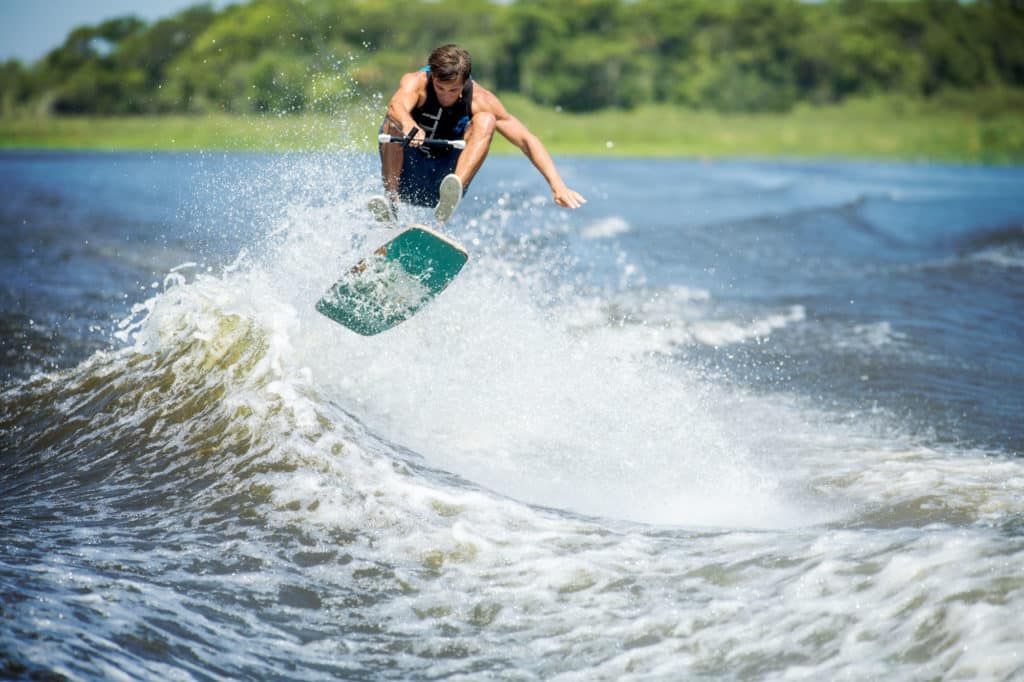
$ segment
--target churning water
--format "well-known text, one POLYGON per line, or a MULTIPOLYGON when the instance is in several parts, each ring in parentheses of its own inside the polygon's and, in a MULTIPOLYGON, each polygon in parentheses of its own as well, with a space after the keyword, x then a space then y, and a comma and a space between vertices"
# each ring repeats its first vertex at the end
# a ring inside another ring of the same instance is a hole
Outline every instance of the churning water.
POLYGON ((372 157, 231 155, 6 153, 1 155, 3 393, 0 423, 0 668, 8 678, 55 673, 75 679, 802 679, 1008 679, 1024 675, 1024 315, 1024 170, 851 162, 561 160, 561 171, 590 202, 574 214, 554 208, 539 177, 522 157, 492 157, 447 229, 472 255, 460 278, 419 316, 378 337, 359 337, 315 312, 314 303, 343 271, 389 235, 367 219, 362 206, 379 185, 372 157))

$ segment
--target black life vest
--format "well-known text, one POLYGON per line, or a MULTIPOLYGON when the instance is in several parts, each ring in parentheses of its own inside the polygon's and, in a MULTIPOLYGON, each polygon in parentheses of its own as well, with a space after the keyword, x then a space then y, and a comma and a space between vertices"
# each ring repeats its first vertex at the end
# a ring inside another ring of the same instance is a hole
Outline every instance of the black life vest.
POLYGON ((427 139, 442 139, 446 140, 461 139, 472 117, 472 107, 473 83, 471 79, 467 79, 459 99, 451 107, 441 107, 433 86, 432 74, 427 66, 427 77, 426 100, 422 106, 415 108, 412 112, 412 116, 418 127, 423 130, 427 139))

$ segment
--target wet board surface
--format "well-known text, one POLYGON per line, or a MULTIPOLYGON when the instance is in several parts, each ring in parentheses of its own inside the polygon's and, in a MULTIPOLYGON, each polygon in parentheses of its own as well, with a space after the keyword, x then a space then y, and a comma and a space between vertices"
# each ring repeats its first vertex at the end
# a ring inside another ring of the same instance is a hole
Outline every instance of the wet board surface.
POLYGON ((316 309, 329 318, 362 335, 374 335, 389 329, 413 316, 449 285, 469 258, 466 250, 454 240, 423 226, 409 227, 357 264, 331 287, 316 304, 316 309))

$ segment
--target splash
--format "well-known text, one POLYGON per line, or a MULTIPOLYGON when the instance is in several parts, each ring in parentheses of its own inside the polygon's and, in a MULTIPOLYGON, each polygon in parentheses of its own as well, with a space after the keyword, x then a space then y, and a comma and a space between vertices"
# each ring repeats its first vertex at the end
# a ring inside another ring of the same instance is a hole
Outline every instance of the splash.
POLYGON ((287 322, 277 331, 288 351, 279 354, 295 372, 308 372, 321 398, 355 414, 380 437, 413 450, 430 466, 458 475, 470 483, 527 503, 591 515, 670 525, 786 525, 807 522, 807 509, 786 500, 785 483, 768 465, 755 430, 743 421, 745 403, 756 400, 733 389, 723 390, 675 362, 652 358, 643 346, 630 347, 630 336, 616 333, 613 322, 581 330, 574 311, 589 304, 588 294, 563 284, 569 278, 564 262, 548 256, 557 252, 564 225, 545 216, 531 196, 469 218, 454 236, 473 245, 470 263, 447 291, 412 321, 376 338, 361 338, 317 315, 311 305, 343 269, 388 236, 356 215, 364 197, 358 190, 335 206, 290 205, 253 271, 266 285, 243 295, 231 284, 224 284, 250 306, 249 315, 266 317, 268 308, 287 309, 287 322), (531 225, 525 236, 516 236, 523 224, 531 225), (553 294, 549 283, 563 282, 553 294))

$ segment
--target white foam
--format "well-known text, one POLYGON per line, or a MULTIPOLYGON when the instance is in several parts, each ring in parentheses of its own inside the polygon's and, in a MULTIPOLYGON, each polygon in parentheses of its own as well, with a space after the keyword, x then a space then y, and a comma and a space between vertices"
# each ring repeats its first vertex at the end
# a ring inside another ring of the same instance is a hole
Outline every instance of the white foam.
POLYGON ((470 267, 447 292, 414 320, 376 338, 362 339, 314 315, 308 315, 303 360, 337 399, 358 404, 361 416, 383 433, 422 454, 432 464, 499 492, 527 502, 595 515, 667 524, 744 525, 783 525, 807 520, 803 510, 788 509, 777 497, 779 481, 757 463, 755 443, 743 435, 745 429, 718 406, 727 397, 682 372, 621 354, 621 336, 576 336, 556 317, 557 310, 542 311, 533 306, 527 293, 470 267))
MULTIPOLYGON (((289 409, 291 424, 301 432, 315 432, 320 409, 305 405, 311 391, 355 414, 379 435, 422 455, 427 464, 519 501, 601 517, 679 526, 782 527, 820 522, 828 518, 785 494, 786 477, 765 466, 759 438, 742 417, 753 398, 715 387, 677 366, 649 358, 643 351, 650 338, 632 340, 620 327, 599 324, 582 335, 570 312, 588 301, 570 288, 561 290, 553 305, 535 302, 536 282, 547 281, 551 273, 504 261, 501 254, 481 249, 445 293, 411 321, 377 337, 359 337, 315 312, 312 304, 341 273, 388 235, 364 230, 365 221, 345 218, 360 211, 363 197, 355 195, 339 204, 286 207, 267 231, 273 235, 259 251, 230 265, 220 277, 200 275, 191 285, 174 287, 150 313, 136 336, 140 350, 187 336, 212 346, 225 334, 225 319, 237 316, 256 325, 265 348, 250 373, 253 385, 242 402, 272 401, 289 409)), ((797 307, 734 330, 698 320, 685 331, 703 343, 731 343, 762 335, 803 317, 803 308, 797 307)), ((708 301, 707 291, 674 286, 645 303, 655 313, 708 301)))
POLYGON ((972 255, 971 260, 992 265, 1006 269, 1024 269, 1024 250, 1013 248, 995 248, 985 249, 972 255))
POLYGON ((628 221, 621 217, 617 216, 609 216, 593 222, 583 227, 580 231, 581 236, 587 239, 609 239, 627 233, 631 230, 631 226, 628 221))
POLYGON ((903 348, 907 341, 907 334, 894 330, 890 322, 885 321, 855 325, 833 341, 837 347, 868 352, 875 352, 892 348, 903 348))
POLYGON ((694 324, 691 334, 697 342, 711 346, 718 347, 742 343, 749 340, 766 338, 774 332, 796 322, 800 322, 806 319, 805 308, 800 305, 792 305, 784 312, 758 317, 746 323, 729 320, 710 320, 694 324))

